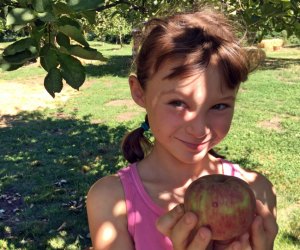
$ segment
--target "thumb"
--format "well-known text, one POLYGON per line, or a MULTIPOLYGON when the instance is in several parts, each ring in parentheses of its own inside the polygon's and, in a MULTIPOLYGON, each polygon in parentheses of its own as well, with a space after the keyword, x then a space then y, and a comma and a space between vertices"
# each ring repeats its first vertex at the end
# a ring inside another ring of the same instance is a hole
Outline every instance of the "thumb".
POLYGON ((159 231, 163 234, 167 236, 171 236, 170 235, 171 230, 173 227, 184 214, 184 209, 182 204, 180 204, 176 206, 171 210, 159 218, 156 222, 156 226, 158 230, 159 231))

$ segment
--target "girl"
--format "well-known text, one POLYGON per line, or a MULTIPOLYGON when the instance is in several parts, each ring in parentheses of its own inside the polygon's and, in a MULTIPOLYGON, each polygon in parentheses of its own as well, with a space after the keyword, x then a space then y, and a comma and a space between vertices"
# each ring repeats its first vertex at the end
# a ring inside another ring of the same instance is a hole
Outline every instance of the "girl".
POLYGON ((188 14, 180 14, 164 19, 154 19, 146 24, 145 37, 136 59, 136 75, 129 76, 129 81, 132 97, 137 104, 144 108, 147 114, 144 123, 126 137, 123 143, 124 156, 131 163, 128 167, 120 170, 116 175, 108 176, 96 182, 90 189, 87 199, 87 208, 91 239, 95 250, 113 249, 118 250, 165 250, 240 249, 269 250, 273 248, 273 243, 277 233, 276 214, 276 199, 272 185, 265 177, 257 173, 244 170, 240 167, 218 157, 212 150, 228 133, 233 115, 236 96, 240 83, 246 80, 249 68, 246 56, 233 33, 231 25, 222 15, 210 10, 188 14), (184 192, 190 183, 201 176, 209 174, 219 174, 234 175, 248 182, 255 193, 257 201, 257 214, 250 231, 226 245, 211 241, 211 233, 208 228, 202 227, 191 241, 187 239, 197 222, 197 217, 191 213, 185 213, 182 208, 184 192), (154 140, 153 144, 148 141, 143 134, 150 127, 154 140))

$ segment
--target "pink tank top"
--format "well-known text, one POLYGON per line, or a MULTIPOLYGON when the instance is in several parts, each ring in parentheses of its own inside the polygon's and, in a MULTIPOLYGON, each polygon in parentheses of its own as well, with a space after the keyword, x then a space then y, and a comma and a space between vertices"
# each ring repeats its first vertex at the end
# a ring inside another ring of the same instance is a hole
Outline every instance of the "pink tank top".
MULTIPOLYGON (((169 238, 161 234, 156 228, 156 220, 167 211, 166 211, 154 203, 144 188, 136 167, 136 162, 118 171, 118 175, 122 183, 126 202, 128 226, 128 230, 131 236, 135 246, 135 250, 173 250, 172 244, 169 238)), ((222 159, 223 174, 240 177, 240 174, 235 165, 222 159)))

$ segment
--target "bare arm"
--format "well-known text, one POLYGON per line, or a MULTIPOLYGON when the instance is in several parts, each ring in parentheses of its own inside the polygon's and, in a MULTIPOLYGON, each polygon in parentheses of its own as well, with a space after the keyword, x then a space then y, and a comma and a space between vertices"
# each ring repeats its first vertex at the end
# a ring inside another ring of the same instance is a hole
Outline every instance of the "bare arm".
POLYGON ((88 192, 87 201, 87 210, 90 233, 93 246, 93 250, 117 250, 121 249, 128 250, 134 250, 134 247, 131 238, 127 229, 127 220, 125 200, 122 186, 118 176, 109 176, 101 179, 94 184, 88 192))
POLYGON ((245 179, 249 184, 255 194, 257 201, 256 211, 257 215, 252 225, 251 231, 252 239, 253 249, 273 249, 274 240, 278 232, 278 226, 276 222, 276 194, 275 189, 270 181, 266 177, 259 173, 253 172, 241 171, 242 174, 244 174, 245 179))
POLYGON ((276 219, 276 194, 275 189, 272 184, 266 177, 259 173, 255 172, 251 172, 240 169, 240 171, 245 181, 247 181, 254 192, 257 200, 260 200, 263 204, 267 206, 269 210, 276 219))

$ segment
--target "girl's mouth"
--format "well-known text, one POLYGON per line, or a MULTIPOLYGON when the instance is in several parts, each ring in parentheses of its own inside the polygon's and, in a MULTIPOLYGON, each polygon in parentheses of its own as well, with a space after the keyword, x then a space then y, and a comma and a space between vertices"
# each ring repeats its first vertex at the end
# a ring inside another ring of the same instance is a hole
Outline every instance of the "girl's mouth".
POLYGON ((212 139, 208 139, 208 140, 197 143, 193 142, 194 143, 189 142, 179 139, 178 140, 182 142, 185 146, 193 151, 195 151, 199 152, 203 150, 203 149, 207 147, 207 145, 211 140, 212 139))

